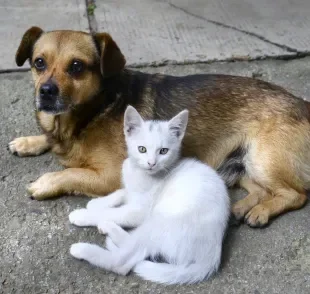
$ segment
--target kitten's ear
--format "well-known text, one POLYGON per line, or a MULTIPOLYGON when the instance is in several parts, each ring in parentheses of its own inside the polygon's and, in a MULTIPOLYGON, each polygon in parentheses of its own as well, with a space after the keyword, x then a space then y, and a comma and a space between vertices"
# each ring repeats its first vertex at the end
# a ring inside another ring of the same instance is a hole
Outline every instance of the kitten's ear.
POLYGON ((189 113, 188 110, 184 110, 178 114, 169 121, 169 130, 171 134, 175 136, 179 139, 182 140, 184 136, 186 129, 187 126, 189 113))
POLYGON ((125 135, 128 135, 132 133, 132 131, 136 130, 138 128, 142 126, 143 120, 139 113, 138 112, 134 107, 130 106, 128 106, 125 112, 124 119, 124 129, 125 135))

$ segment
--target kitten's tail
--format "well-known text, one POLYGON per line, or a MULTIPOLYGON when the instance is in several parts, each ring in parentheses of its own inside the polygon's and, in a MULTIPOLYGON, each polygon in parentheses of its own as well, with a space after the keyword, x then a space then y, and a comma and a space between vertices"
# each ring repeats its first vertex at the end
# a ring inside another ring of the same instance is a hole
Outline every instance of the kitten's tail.
POLYGON ((148 261, 142 261, 135 266, 133 270, 136 274, 143 278, 143 279, 159 283, 171 285, 172 284, 190 284, 198 282, 210 277, 214 273, 218 270, 219 264, 207 265, 194 263, 187 266, 170 264, 166 263, 159 263, 148 261))

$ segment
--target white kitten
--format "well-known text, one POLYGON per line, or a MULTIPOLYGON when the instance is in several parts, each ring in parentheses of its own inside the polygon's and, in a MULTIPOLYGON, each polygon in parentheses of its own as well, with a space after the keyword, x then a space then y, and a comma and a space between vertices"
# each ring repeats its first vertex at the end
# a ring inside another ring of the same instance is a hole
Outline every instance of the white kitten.
POLYGON ((74 257, 86 260, 95 265, 111 271, 125 275, 132 270, 144 279, 166 284, 185 283, 193 283, 207 278, 218 269, 221 259, 222 243, 229 216, 229 198, 224 182, 216 172, 205 164, 193 159, 179 159, 182 140, 186 129, 188 118, 188 111, 183 111, 169 121, 144 121, 139 114, 133 107, 129 106, 125 113, 124 128, 129 157, 124 162, 122 172, 124 189, 119 190, 105 197, 92 200, 88 203, 87 208, 74 211, 69 216, 70 222, 79 226, 97 226, 100 231, 108 236, 106 243, 107 250, 89 243, 77 243, 72 245, 70 252, 74 257), (137 227, 129 233, 125 231, 120 227, 137 227), (166 263, 159 263, 154 261, 159 255, 166 263))

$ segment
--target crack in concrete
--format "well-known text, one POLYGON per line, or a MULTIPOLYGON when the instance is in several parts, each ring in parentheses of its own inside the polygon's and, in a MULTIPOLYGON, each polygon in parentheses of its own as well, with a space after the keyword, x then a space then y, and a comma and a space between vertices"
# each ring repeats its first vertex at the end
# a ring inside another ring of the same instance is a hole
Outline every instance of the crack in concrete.
POLYGON ((15 68, 11 69, 0 69, 0 74, 12 73, 19 72, 29 72, 32 70, 29 68, 15 68))
POLYGON ((242 29, 240 29, 234 26, 228 25, 227 24, 212 20, 209 19, 195 14, 183 8, 169 2, 167 4, 172 7, 185 13, 186 14, 191 16, 205 21, 222 27, 231 29, 239 32, 256 38, 267 43, 278 47, 289 52, 300 54, 306 53, 310 53, 308 52, 304 52, 289 46, 275 42, 272 41, 256 33, 247 31, 242 29))
POLYGON ((267 55, 256 57, 251 58, 250 56, 234 56, 224 59, 212 59, 204 61, 200 60, 186 60, 182 61, 170 60, 165 60, 157 62, 146 63, 135 63, 127 66, 130 68, 136 68, 157 67, 161 67, 169 65, 184 65, 205 64, 222 63, 245 62, 251 62, 265 60, 281 60, 286 61, 305 58, 305 57, 310 56, 310 52, 303 53, 276 55, 278 56, 270 55, 272 56, 267 55))
POLYGON ((89 29, 91 33, 96 33, 98 31, 98 27, 97 22, 95 16, 95 8, 96 8, 95 4, 95 0, 85 0, 86 10, 87 20, 88 18, 89 29), (89 11, 89 7, 90 7, 93 6, 93 12, 92 15, 89 11))

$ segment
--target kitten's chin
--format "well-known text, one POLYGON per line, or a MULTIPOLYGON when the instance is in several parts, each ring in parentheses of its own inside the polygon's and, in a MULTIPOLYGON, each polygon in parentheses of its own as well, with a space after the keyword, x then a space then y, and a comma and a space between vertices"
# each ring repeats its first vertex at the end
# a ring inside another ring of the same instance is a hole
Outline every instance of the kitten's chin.
POLYGON ((145 171, 148 175, 153 176, 161 175, 165 173, 166 172, 162 169, 145 169, 145 171))
POLYGON ((136 162, 136 166, 141 170, 147 174, 151 176, 160 175, 164 173, 165 173, 164 170, 159 167, 158 169, 158 167, 154 169, 150 169, 147 167, 143 165, 141 165, 137 163, 136 162))
POLYGON ((146 173, 148 173, 150 175, 154 175, 159 172, 158 170, 150 169, 145 169, 146 173))

